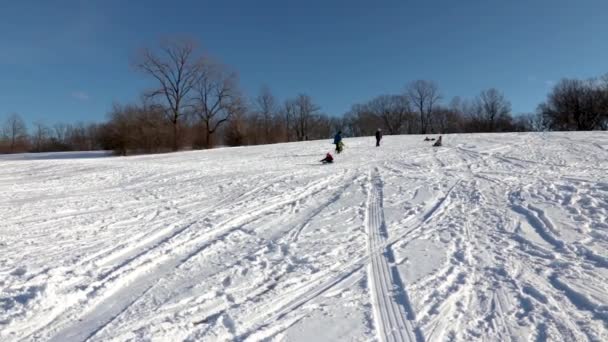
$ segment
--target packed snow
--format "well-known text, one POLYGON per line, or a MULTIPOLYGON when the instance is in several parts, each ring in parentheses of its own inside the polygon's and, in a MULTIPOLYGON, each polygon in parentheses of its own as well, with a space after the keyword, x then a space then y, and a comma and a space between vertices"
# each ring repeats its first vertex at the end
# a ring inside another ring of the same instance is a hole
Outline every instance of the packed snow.
POLYGON ((600 132, 552 133, 444 135, 442 147, 434 148, 420 136, 385 136, 379 148, 373 138, 345 139, 346 150, 331 165, 318 162, 332 147, 330 140, 131 157, 46 156, 36 161, 27 156, 0 160, 0 341, 251 341, 268 340, 291 341, 531 341, 608 341, 608 134, 600 132))

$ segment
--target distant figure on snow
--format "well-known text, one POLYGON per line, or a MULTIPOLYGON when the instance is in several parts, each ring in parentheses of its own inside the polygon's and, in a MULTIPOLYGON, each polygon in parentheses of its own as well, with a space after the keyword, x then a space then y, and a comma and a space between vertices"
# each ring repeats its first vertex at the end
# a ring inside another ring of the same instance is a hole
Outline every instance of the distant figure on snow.
POLYGON ((379 128, 378 128, 375 134, 376 140, 376 147, 378 147, 380 146, 380 142, 382 138, 382 130, 379 128))
POLYGON ((438 147, 442 146, 442 138, 440 135, 439 138, 437 140, 433 145, 434 147, 438 147))
POLYGON ((425 137, 424 141, 430 141, 432 140, 428 137, 425 137))
POLYGON ((332 155, 328 152, 325 157, 325 158, 320 161, 325 164, 326 163, 333 163, 333 159, 332 155))
POLYGON ((339 132, 334 136, 334 143, 336 146, 336 151, 337 153, 341 153, 343 149, 342 135, 341 137, 342 132, 341 131, 337 131, 339 132))

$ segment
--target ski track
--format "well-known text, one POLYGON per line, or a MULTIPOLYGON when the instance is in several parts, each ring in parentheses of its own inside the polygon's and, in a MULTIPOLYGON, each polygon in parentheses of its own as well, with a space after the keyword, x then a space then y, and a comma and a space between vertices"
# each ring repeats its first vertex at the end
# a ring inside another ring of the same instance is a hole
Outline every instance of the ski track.
MULTIPOLYGON (((366 222, 368 238, 369 253, 371 257, 371 262, 369 274, 371 281, 370 287, 373 298, 376 325, 380 339, 384 341, 412 341, 423 340, 421 333, 414 328, 415 316, 397 269, 389 265, 390 246, 382 248, 382 252, 377 252, 386 241, 388 236, 384 219, 382 199, 382 183, 377 169, 371 176, 366 222)), ((441 205, 440 201, 435 208, 441 205)))
POLYGON ((346 150, 333 165, 315 166, 308 160, 328 148, 325 141, 230 149, 125 158, 38 160, 1 160, 0 182, 6 194, 0 201, 0 341, 206 340, 310 340, 451 341, 608 341, 608 185, 606 181, 608 138, 602 131, 585 133, 445 135, 445 147, 431 148, 418 136, 386 136, 382 148, 374 148, 367 138, 349 139, 346 150))
MULTIPOLYGON (((167 257, 159 256, 159 260, 149 266, 145 264, 138 267, 128 287, 123 287, 103 298, 96 297, 98 302, 90 310, 91 314, 79 318, 79 323, 65 329, 53 337, 51 341, 73 341, 86 340, 93 336, 151 288, 160 279, 167 276, 174 270, 194 256, 200 253, 216 240, 225 238, 229 234, 238 229, 247 222, 275 208, 291 204, 302 198, 313 195, 333 180, 343 175, 338 175, 309 185, 303 188, 300 193, 286 200, 270 201, 259 208, 255 208, 219 224, 218 227, 200 237, 202 243, 195 244, 196 240, 187 241, 186 245, 194 245, 179 255, 174 255, 167 257), (88 328, 83 330, 83 326, 88 328)), ((195 224, 189 223, 168 236, 163 238, 160 242, 124 261, 114 268, 110 273, 117 273, 128 264, 141 257, 149 254, 151 250, 157 248, 183 232, 195 224)), ((118 275, 101 274, 101 278, 118 278, 118 275)), ((126 276, 122 276, 123 281, 126 276)))

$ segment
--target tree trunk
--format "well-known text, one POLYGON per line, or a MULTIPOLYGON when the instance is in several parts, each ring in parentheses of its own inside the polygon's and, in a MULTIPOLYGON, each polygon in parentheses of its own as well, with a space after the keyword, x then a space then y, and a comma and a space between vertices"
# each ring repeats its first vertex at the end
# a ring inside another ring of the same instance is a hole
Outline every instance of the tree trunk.
POLYGON ((174 121, 173 124, 173 151, 178 151, 178 125, 177 121, 174 121))
POLYGON ((420 116, 420 133, 422 134, 426 134, 426 127, 424 117, 424 112, 421 111, 420 116))
POLYGON ((210 123, 211 122, 207 121, 205 123, 206 128, 205 133, 206 141, 205 139, 206 147, 207 149, 211 149, 213 147, 212 138, 212 132, 210 128, 210 123))

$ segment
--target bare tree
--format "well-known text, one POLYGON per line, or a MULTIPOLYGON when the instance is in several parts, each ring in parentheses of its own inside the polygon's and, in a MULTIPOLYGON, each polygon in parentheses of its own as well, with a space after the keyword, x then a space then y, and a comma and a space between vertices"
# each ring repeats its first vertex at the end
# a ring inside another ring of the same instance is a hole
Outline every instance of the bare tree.
POLYGON ((545 129, 545 124, 543 115, 539 113, 525 113, 518 116, 516 120, 519 126, 523 127, 522 131, 527 131, 540 132, 545 129))
POLYGON ((50 137, 51 131, 47 126, 40 122, 34 122, 34 132, 32 136, 32 141, 35 152, 42 152, 45 147, 48 143, 50 137))
POLYGON ((295 108, 295 120, 294 125, 296 136, 298 141, 308 140, 309 136, 309 126, 311 125, 313 118, 319 111, 320 107, 313 103, 311 97, 307 95, 303 94, 299 94, 293 101, 295 108))
POLYGON ((608 130, 608 73, 607 73, 601 77, 598 92, 600 99, 600 117, 598 125, 601 130, 608 130))
POLYGON ((286 135, 285 137, 287 142, 290 142, 292 137, 292 132, 296 132, 296 118, 297 108, 296 104, 294 100, 286 100, 283 105, 282 112, 284 120, 285 133, 286 135))
POLYGON ((138 69, 156 79, 160 85, 159 88, 150 91, 147 96, 153 98, 161 98, 167 107, 167 117, 173 126, 173 150, 179 150, 178 130, 180 121, 186 110, 190 106, 189 99, 190 94, 194 89, 201 76, 201 72, 204 64, 203 59, 196 52, 195 43, 184 40, 176 40, 163 42, 160 48, 160 53, 158 54, 148 49, 143 50, 136 65, 138 69))
POLYGON ((462 132, 463 126, 463 116, 459 110, 455 108, 453 102, 449 107, 445 107, 439 105, 434 107, 433 114, 435 123, 435 127, 442 133, 455 133, 462 132))
POLYGON ((389 134, 400 134, 405 126, 408 122, 408 117, 411 113, 410 105, 408 97, 403 95, 382 95, 375 98, 368 103, 367 107, 371 112, 382 120, 383 126, 387 129, 389 134))
POLYGON ((171 123, 166 120, 165 113, 165 109, 160 106, 127 104, 127 105, 114 104, 113 108, 108 114, 108 122, 98 129, 97 135, 102 148, 112 150, 117 154, 125 156, 130 153, 155 153, 170 150, 173 146, 172 127, 171 123))
POLYGON ((271 143, 276 142, 276 135, 272 133, 273 123, 273 119, 277 111, 277 107, 276 100, 267 86, 263 86, 261 90, 259 95, 256 97, 255 102, 256 110, 260 120, 257 122, 261 125, 263 137, 263 141, 266 143, 271 143))
POLYGON ((3 130, 4 135, 8 141, 10 154, 16 152, 18 148, 24 149, 27 142, 27 128, 25 123, 21 117, 17 114, 13 112, 6 120, 4 125, 3 130))
POLYGON ((433 107, 441 98, 437 85, 433 81, 417 80, 410 84, 407 89, 407 93, 414 108, 418 111, 420 127, 420 133, 425 134, 429 131, 429 127, 432 131, 432 119, 433 107))
POLYGON ((383 126, 382 118, 375 113, 369 102, 364 104, 356 104, 351 107, 350 111, 345 114, 345 125, 348 131, 348 135, 353 136, 366 136, 373 135, 378 127, 383 126))
POLYGON ((477 101, 477 105, 479 106, 478 111, 481 115, 482 119, 487 131, 492 132, 496 131, 497 127, 496 128, 497 121, 510 115, 511 105, 509 101, 505 99, 504 95, 495 88, 490 88, 490 89, 482 91, 477 101))
POLYGON ((96 123, 91 123, 87 125, 86 129, 87 145, 87 149, 90 150, 96 150, 100 149, 100 147, 98 143, 98 138, 100 125, 96 123))
POLYGON ((212 136, 220 126, 228 121, 232 113, 244 107, 237 85, 237 77, 235 73, 226 71, 224 67, 218 64, 207 63, 204 68, 195 86, 195 112, 203 124, 205 132, 205 146, 209 148, 213 147, 213 143, 212 136))
MULTIPOLYGON (((308 129, 306 136, 308 140, 323 139, 331 136, 334 131, 334 122, 330 119, 328 115, 322 113, 312 114, 308 129)), ((339 127, 336 129, 340 129, 339 127)))
POLYGON ((458 96, 454 96, 450 102, 447 108, 447 113, 449 113, 449 119, 447 131, 450 132, 463 132, 465 128, 466 122, 466 113, 468 109, 468 101, 464 100, 458 96))
POLYGON ((81 121, 80 123, 68 125, 67 136, 67 144, 71 150, 80 151, 86 150, 88 148, 86 126, 81 121))
POLYGON ((246 117, 246 110, 235 110, 230 117, 224 130, 224 142, 229 146, 239 146, 244 145, 248 143, 247 128, 249 122, 246 117))
POLYGON ((545 119, 548 123, 550 128, 556 130, 590 130, 602 128, 602 120, 606 111, 605 104, 608 103, 605 99, 605 91, 602 87, 602 84, 596 80, 563 79, 555 85, 546 102, 539 105, 538 111, 544 115, 545 119))
POLYGON ((66 140, 67 129, 67 125, 63 123, 55 123, 57 124, 53 125, 53 130, 54 136, 53 138, 57 144, 64 144, 66 140))

